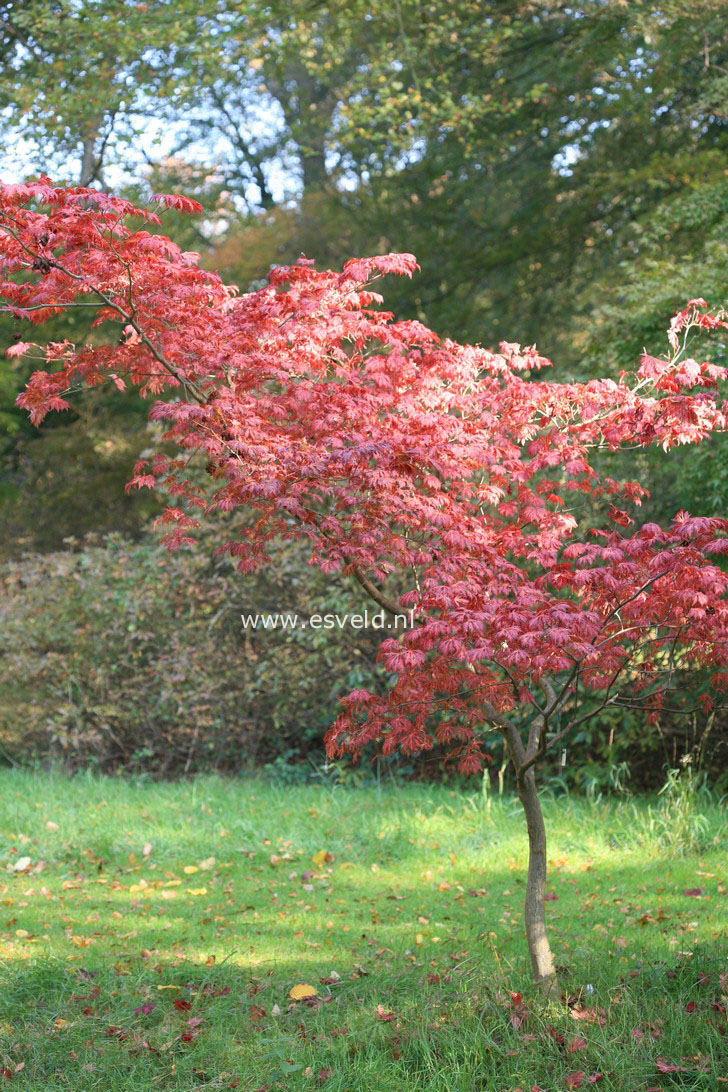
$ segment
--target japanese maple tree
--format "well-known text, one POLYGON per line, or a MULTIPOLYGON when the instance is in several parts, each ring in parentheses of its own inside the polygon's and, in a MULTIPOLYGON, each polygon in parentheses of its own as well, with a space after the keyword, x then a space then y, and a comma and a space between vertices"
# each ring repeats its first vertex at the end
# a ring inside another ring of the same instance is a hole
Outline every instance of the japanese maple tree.
MULTIPOLYGON (((412 753, 443 744, 467 774, 482 768, 487 733, 502 733, 525 810, 530 851, 524 922, 535 979, 548 991, 556 982, 545 924, 546 839, 536 783, 537 763, 578 725, 611 704, 644 708, 646 720, 658 718, 680 667, 708 667, 716 690, 728 686, 728 577, 715 560, 728 550, 728 520, 677 514, 669 528, 634 520, 645 491, 638 482, 607 477, 601 468, 609 451, 699 442, 727 426, 728 414, 717 393, 727 369, 687 356, 687 333, 726 327, 725 317, 695 299, 671 321, 665 357, 644 356, 634 373, 582 383, 559 383, 540 375, 550 363, 533 349, 503 342, 498 353, 441 339, 418 321, 395 322, 370 284, 382 274, 414 274, 415 257, 403 254, 348 261, 341 273, 316 271, 308 260, 271 272, 267 287, 242 296, 149 226, 160 223, 157 213, 90 189, 60 189, 45 180, 0 188, 0 249, 3 307, 17 318, 40 324, 69 307, 90 307, 95 326, 117 328, 98 343, 16 343, 9 353, 39 355, 43 362, 18 400, 36 422, 68 405, 65 394, 77 384, 133 384, 156 400, 149 414, 181 452, 137 463, 131 488, 161 487, 171 498, 163 518, 171 547, 189 544, 203 519, 243 507, 255 515, 236 536, 219 544, 246 573, 267 562, 272 539, 290 535, 308 543, 311 562, 326 572, 349 573, 384 610, 414 612, 415 626, 381 644, 380 659, 394 680, 386 694, 354 690, 326 738, 330 755, 357 754, 371 742, 412 753), (395 573, 400 595, 387 590, 395 573)), ((192 212, 200 208, 187 198, 164 196, 157 203, 192 212)))

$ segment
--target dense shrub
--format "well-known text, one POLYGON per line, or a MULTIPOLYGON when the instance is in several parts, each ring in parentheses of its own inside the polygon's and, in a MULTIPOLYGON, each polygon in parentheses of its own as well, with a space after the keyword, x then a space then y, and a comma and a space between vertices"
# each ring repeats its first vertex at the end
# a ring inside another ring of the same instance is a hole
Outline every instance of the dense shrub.
MULTIPOLYGON (((31 555, 4 565, 0 614, 4 636, 0 698, 0 759, 58 761, 72 768, 89 766, 169 776, 210 768, 232 771, 269 762, 278 778, 298 781, 323 763, 322 737, 335 715, 338 697, 356 686, 377 686, 376 651, 380 634, 372 630, 244 630, 239 617, 242 612, 291 611, 301 614, 363 610, 357 587, 309 568, 293 543, 279 547, 276 567, 254 577, 239 575, 228 561, 211 561, 212 542, 202 541, 199 550, 170 553, 150 534, 137 543, 114 535, 101 542, 89 535, 82 549, 31 555)), ((642 712, 608 709, 570 740, 564 767, 558 754, 546 769, 552 779, 581 790, 614 788, 615 780, 632 788, 661 786, 665 769, 677 767, 684 755, 700 751, 706 717, 664 718, 657 730, 646 729, 642 712)), ((723 769, 728 736, 725 713, 713 720, 698 761, 715 780, 723 769)), ((390 759, 405 776, 440 778, 451 773, 436 750, 406 761, 390 759)), ((500 739, 492 735, 490 778, 496 786, 502 760, 500 739)), ((356 777, 373 774, 365 759, 356 777)))
POLYGON ((376 639, 361 631, 345 629, 333 636, 322 631, 244 631, 239 618, 242 611, 297 611, 302 614, 359 609, 355 592, 320 575, 300 581, 302 563, 295 547, 281 547, 275 573, 253 579, 240 577, 228 561, 211 562, 207 543, 197 552, 170 553, 153 538, 132 544, 114 535, 103 545, 86 544, 81 551, 31 555, 6 565, 3 580, 3 685, 0 700, 0 743, 7 756, 61 757, 71 766, 143 768, 163 776, 208 767, 234 769, 285 754, 303 753, 318 742, 331 720, 340 694, 357 685, 373 682, 376 639))

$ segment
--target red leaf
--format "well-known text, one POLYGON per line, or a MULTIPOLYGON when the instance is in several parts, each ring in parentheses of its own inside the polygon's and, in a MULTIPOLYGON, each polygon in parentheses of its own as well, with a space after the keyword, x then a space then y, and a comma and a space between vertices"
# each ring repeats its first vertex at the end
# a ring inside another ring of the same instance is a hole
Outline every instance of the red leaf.
POLYGON ((688 1072, 686 1067, 673 1063, 664 1058, 658 1058, 656 1061, 656 1067, 659 1073, 688 1072))
POLYGON ((569 1052, 574 1052, 588 1048, 587 1047, 587 1042, 583 1039, 575 1035, 574 1035, 568 1045, 569 1052))
POLYGON ((572 1019, 589 1023, 595 1023, 603 1027, 606 1021, 606 1017, 604 1010, 586 1006, 581 1006, 577 1004, 570 1009, 570 1015, 572 1019))
POLYGON ((550 1036, 559 1046, 563 1046, 565 1042, 565 1036, 559 1032, 551 1025, 547 1025, 546 1030, 550 1036))
POLYGON ((203 206, 193 199, 177 194, 154 194, 151 199, 169 208, 172 208, 189 214, 200 213, 203 211, 203 206))
POLYGON ((582 1071, 577 1071, 566 1075, 565 1081, 567 1088, 572 1089, 579 1088, 586 1078, 586 1074, 582 1071))

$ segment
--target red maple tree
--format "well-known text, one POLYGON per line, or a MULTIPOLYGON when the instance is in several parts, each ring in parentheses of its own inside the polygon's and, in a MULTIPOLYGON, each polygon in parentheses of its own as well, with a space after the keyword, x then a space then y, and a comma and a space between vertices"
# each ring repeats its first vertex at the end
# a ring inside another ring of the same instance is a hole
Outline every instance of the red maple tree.
MULTIPOLYGON (((414 611, 415 626, 381 644, 380 659, 395 680, 386 694, 354 690, 326 738, 330 755, 356 754, 373 741, 411 753, 444 744, 467 774, 481 769, 488 732, 503 734, 527 820, 530 853, 524 921, 535 979, 549 990, 556 980, 545 924, 546 841, 534 770, 542 757, 580 724, 611 704, 645 708, 647 720, 658 717, 679 667, 708 666, 716 689, 728 686, 728 578, 715 559, 728 551, 728 520, 677 514, 669 528, 634 521, 644 490, 638 482, 612 479, 601 470, 609 451, 699 442, 727 425, 727 411, 716 395, 727 369, 686 356, 688 332, 727 326, 724 315, 693 299, 671 322, 665 358, 643 357, 635 373, 581 383, 559 383, 539 376, 549 362, 533 349, 503 342, 498 353, 441 339, 418 321, 394 321, 370 286, 381 274, 414 274, 416 259, 407 253, 349 261, 341 273, 315 270, 307 260, 271 272, 267 287, 242 296, 149 226, 160 224, 156 213, 94 190, 57 188, 43 178, 38 183, 0 187, 0 253, 4 310, 38 325, 73 306, 91 308, 95 326, 117 327, 101 344, 49 343, 19 402, 37 424, 48 411, 66 408, 69 387, 110 381, 158 397, 150 413, 182 453, 137 463, 131 487, 162 487, 172 500, 164 515, 170 547, 189 543, 204 517, 244 507, 256 516, 243 532, 220 545, 246 573, 265 563, 272 539, 290 535, 308 543, 311 562, 325 571, 349 573, 385 611, 414 611), (208 473, 194 471, 196 455, 208 473), (401 595, 386 590, 395 578, 401 595)), ((189 198, 156 197, 161 206, 200 211, 189 198)), ((10 354, 36 354, 39 347, 21 341, 10 354)))

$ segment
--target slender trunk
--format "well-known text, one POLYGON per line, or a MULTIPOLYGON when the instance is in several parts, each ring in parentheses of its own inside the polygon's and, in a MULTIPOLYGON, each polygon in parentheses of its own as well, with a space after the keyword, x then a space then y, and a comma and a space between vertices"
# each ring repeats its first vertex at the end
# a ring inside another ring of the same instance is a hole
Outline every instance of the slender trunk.
POLYGON ((105 115, 102 113, 87 120, 82 133, 82 156, 80 172, 79 185, 88 186, 96 180, 103 185, 102 170, 103 149, 104 143, 100 138, 105 115))
POLYGON ((558 986, 553 957, 546 929, 545 916, 545 904, 547 861, 546 835, 543 814, 536 786, 535 772, 532 766, 522 775, 518 787, 519 796, 526 816, 529 844, 529 859, 527 884, 524 911, 526 937, 535 981, 545 996, 558 995, 558 986))
POLYGON ((82 186, 89 186, 94 179, 96 171, 96 162, 95 153, 97 137, 97 132, 91 132, 86 134, 83 139, 82 156, 79 183, 82 186))

